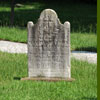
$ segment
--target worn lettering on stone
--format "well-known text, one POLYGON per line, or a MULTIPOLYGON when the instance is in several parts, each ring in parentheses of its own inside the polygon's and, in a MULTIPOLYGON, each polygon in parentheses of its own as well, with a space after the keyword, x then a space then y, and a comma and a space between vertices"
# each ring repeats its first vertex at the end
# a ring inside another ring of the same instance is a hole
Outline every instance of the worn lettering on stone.
POLYGON ((70 23, 68 22, 63 23, 65 24, 61 24, 57 16, 56 12, 50 9, 46 9, 41 13, 40 18, 39 18, 37 23, 34 26, 33 22, 29 22, 28 25, 28 71, 29 77, 40 77, 38 76, 45 77, 54 77, 65 78, 69 78, 71 77, 71 73, 70 68, 71 70, 70 63, 70 23))

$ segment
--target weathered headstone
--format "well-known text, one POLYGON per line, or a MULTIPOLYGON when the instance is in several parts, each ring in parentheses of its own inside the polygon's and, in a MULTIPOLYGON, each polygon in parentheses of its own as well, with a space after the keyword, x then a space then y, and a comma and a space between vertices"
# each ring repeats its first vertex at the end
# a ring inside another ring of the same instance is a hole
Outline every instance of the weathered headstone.
POLYGON ((33 22, 28 22, 28 77, 31 78, 42 78, 47 79, 47 78, 51 79, 56 78, 67 79, 71 79, 71 73, 70 56, 70 23, 68 22, 63 23, 65 24, 61 24, 59 20, 55 11, 51 9, 46 9, 41 13, 40 18, 39 18, 37 23, 34 26, 33 22))

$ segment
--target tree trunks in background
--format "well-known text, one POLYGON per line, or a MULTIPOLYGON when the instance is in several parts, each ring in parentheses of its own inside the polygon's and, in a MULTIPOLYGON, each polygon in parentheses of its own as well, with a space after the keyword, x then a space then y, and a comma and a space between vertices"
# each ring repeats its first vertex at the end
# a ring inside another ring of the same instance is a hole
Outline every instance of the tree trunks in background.
POLYGON ((14 10, 15 4, 15 0, 12 0, 11 3, 11 11, 10 22, 10 26, 13 26, 14 22, 14 10))

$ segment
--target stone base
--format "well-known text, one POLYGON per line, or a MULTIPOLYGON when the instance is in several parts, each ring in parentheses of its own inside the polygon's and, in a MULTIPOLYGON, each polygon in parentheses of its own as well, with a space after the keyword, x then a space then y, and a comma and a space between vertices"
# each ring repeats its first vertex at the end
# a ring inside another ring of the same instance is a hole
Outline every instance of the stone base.
POLYGON ((37 77, 24 77, 26 78, 21 78, 21 80, 27 80, 40 81, 66 81, 71 82, 75 80, 74 78, 66 78, 68 79, 62 78, 49 78, 37 77))

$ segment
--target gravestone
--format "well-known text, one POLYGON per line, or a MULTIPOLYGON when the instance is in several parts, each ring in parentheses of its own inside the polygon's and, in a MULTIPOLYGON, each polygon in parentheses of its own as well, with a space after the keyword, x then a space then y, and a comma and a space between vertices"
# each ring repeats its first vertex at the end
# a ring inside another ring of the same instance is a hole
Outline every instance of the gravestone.
POLYGON ((33 22, 28 22, 28 79, 33 78, 33 80, 38 79, 36 80, 45 79, 52 79, 50 80, 61 79, 70 80, 71 78, 71 72, 70 55, 70 23, 68 22, 63 23, 65 24, 61 24, 60 20, 59 20, 57 15, 55 11, 51 9, 45 9, 47 10, 43 10, 36 24, 33 24, 33 22))

